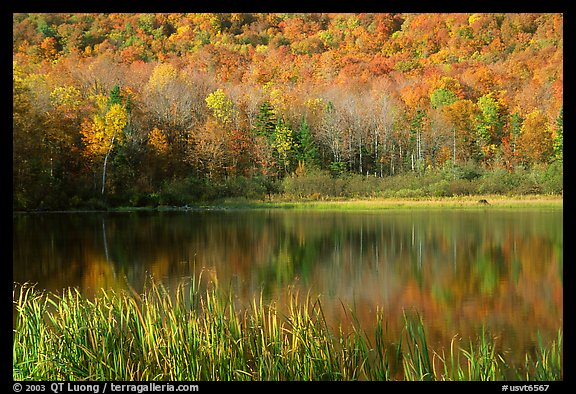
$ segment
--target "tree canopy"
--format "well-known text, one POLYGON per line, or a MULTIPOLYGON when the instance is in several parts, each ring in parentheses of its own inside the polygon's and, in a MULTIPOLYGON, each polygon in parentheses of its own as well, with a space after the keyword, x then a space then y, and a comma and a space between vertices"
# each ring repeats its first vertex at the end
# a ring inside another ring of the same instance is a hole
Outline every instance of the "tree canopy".
POLYGON ((489 169, 504 168, 508 171, 562 160, 563 58, 563 14, 505 13, 484 14, 332 13, 287 14, 283 13, 123 13, 13 14, 13 179, 14 205, 20 209, 74 205, 78 201, 105 195, 154 195, 170 181, 189 178, 213 181, 239 175, 276 180, 307 168, 384 176, 442 168, 447 162, 472 163, 489 169))

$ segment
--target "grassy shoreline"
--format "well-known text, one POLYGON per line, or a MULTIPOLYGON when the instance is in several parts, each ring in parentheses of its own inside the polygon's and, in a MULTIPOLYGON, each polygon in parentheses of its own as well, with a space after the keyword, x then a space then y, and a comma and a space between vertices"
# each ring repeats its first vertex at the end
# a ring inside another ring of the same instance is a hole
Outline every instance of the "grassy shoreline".
MULTIPOLYGON (((471 196, 445 197, 390 198, 355 198, 297 199, 277 197, 267 201, 248 200, 240 198, 234 199, 226 199, 211 203, 197 204, 184 207, 158 207, 157 210, 170 210, 249 209, 281 209, 314 210, 357 211, 367 211, 393 209, 483 209, 508 208, 522 208, 563 209, 563 197, 555 195, 504 196, 500 195, 473 195, 471 196), (479 203, 484 199, 488 204, 479 203)), ((128 207, 123 210, 130 210, 128 207)))
POLYGON ((454 197, 424 198, 405 198, 401 199, 397 198, 369 198, 347 199, 340 200, 334 199, 320 200, 284 201, 256 204, 256 207, 266 208, 271 207, 307 209, 365 210, 391 209, 402 208, 462 208, 477 209, 500 208, 523 208, 528 207, 551 208, 563 208, 563 201, 562 197, 550 196, 521 196, 513 197, 493 195, 480 195, 478 196, 454 197), (484 205, 478 201, 485 200, 489 203, 484 205))
POLYGON ((67 213, 100 212, 162 211, 189 211, 234 210, 287 209, 304 210, 349 211, 372 211, 392 209, 477 209, 520 208, 563 209, 563 195, 483 195, 474 195, 443 197, 384 198, 380 197, 340 198, 329 197, 320 199, 306 198, 294 198, 282 196, 275 196, 267 200, 260 200, 241 198, 228 198, 207 202, 196 202, 181 206, 166 205, 134 207, 126 206, 101 209, 88 209, 13 211, 14 214, 25 213, 67 213), (489 204, 481 204, 480 200, 486 200, 489 204))
POLYGON ((248 305, 236 306, 233 295, 220 290, 215 282, 203 283, 201 275, 188 286, 179 286, 173 294, 160 285, 152 284, 142 295, 124 292, 104 291, 93 300, 87 299, 74 289, 65 290, 61 295, 43 293, 28 285, 15 285, 13 292, 15 315, 13 342, 13 380, 173 380, 269 380, 273 381, 296 380, 401 380, 406 381, 439 380, 466 381, 506 380, 547 381, 562 380, 562 329, 558 330, 556 338, 549 343, 540 342, 534 354, 525 354, 523 365, 509 365, 506 360, 507 355, 498 351, 494 337, 483 330, 475 340, 461 345, 454 339, 449 349, 432 349, 426 342, 426 327, 418 314, 404 314, 404 327, 399 338, 389 338, 386 317, 376 311, 377 325, 369 330, 360 326, 351 309, 347 310, 354 327, 345 333, 341 326, 335 329, 327 324, 319 298, 291 296, 289 304, 281 311, 274 302, 266 303, 256 296, 248 305))

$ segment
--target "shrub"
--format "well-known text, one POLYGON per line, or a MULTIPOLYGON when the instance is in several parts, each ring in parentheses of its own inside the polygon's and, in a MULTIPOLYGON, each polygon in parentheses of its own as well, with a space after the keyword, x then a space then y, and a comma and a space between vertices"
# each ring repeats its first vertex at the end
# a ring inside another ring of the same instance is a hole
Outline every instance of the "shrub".
POLYGON ((107 209, 107 206, 105 202, 101 198, 93 197, 87 201, 85 206, 87 209, 96 210, 103 210, 107 209))
POLYGON ((395 192, 393 196, 400 198, 408 198, 421 197, 426 196, 426 194, 425 190, 421 188, 416 188, 418 189, 401 189, 395 192))
POLYGON ((517 194, 523 195, 528 194, 539 194, 543 192, 542 184, 541 186, 536 180, 529 176, 524 176, 519 178, 518 185, 514 188, 513 192, 517 194))
POLYGON ((315 171, 309 173, 297 176, 290 176, 285 178, 282 183, 284 191, 287 195, 302 198, 317 194, 324 196, 337 196, 341 188, 342 179, 333 178, 327 171, 315 171), (336 185, 336 181, 340 181, 338 185, 336 185))
POLYGON ((457 179, 449 182, 448 191, 448 196, 469 195, 478 194, 478 188, 475 182, 469 180, 463 179, 457 179))
POLYGON ((333 182, 333 186, 332 195, 336 197, 345 197, 350 196, 349 191, 349 179, 347 178, 336 178, 333 182))
POLYGON ((257 177, 249 178, 242 176, 228 177, 218 190, 218 197, 245 197, 251 199, 263 199, 267 193, 266 180, 262 177, 257 177))
POLYGON ((495 169, 495 170, 485 173, 481 179, 481 183, 478 189, 479 192, 483 194, 505 194, 514 190, 519 184, 519 176, 513 173, 511 173, 503 169, 495 169))
POLYGON ((556 161, 547 166, 538 166, 533 169, 530 175, 533 180, 539 185, 540 185, 543 193, 552 194, 561 194, 563 191, 563 165, 561 161, 556 161))
POLYGON ((348 179, 348 183, 347 188, 349 196, 360 197, 367 197, 376 195, 381 186, 381 179, 373 176, 366 176, 358 174, 353 174, 348 179))
POLYGON ((457 165, 454 166, 454 173, 456 174, 456 178, 469 180, 473 180, 480 177, 484 174, 484 170, 477 164, 473 162, 468 162, 463 164, 457 165))
POLYGON ((174 179, 165 182, 159 194, 159 202, 163 205, 185 205, 194 201, 200 201, 206 199, 210 199, 214 194, 210 187, 203 181, 194 177, 189 177, 182 179, 174 179))
POLYGON ((442 197, 449 196, 450 194, 450 182, 444 179, 441 180, 428 186, 429 193, 431 196, 438 197, 442 197))

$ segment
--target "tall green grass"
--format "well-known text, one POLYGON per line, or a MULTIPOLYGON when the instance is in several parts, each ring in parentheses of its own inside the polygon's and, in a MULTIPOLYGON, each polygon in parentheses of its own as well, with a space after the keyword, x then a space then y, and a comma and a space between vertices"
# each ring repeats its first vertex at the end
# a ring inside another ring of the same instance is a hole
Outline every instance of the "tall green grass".
POLYGON ((498 380, 502 379, 535 380, 561 380, 562 331, 551 344, 539 343, 539 351, 534 355, 527 355, 525 364, 521 370, 509 367, 501 354, 496 352, 494 339, 483 331, 479 339, 465 347, 456 346, 456 338, 452 342, 449 353, 435 351, 427 344, 424 324, 419 315, 405 314, 401 338, 389 338, 387 324, 382 312, 377 310, 374 330, 365 330, 349 307, 342 305, 352 328, 331 327, 327 322, 319 299, 291 292, 285 311, 281 311, 274 302, 264 302, 262 297, 256 297, 247 305, 238 305, 231 292, 225 292, 216 285, 208 286, 201 276, 171 291, 156 283, 151 283, 141 295, 126 292, 104 291, 92 300, 84 297, 74 288, 57 295, 43 292, 30 285, 15 285, 13 291, 15 314, 13 342, 13 379, 18 380, 334 380, 498 380))

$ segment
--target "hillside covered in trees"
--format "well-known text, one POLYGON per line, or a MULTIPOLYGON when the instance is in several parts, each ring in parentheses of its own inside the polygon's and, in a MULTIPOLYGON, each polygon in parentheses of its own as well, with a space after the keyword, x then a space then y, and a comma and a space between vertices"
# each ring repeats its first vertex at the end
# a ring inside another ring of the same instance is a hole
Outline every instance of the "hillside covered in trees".
POLYGON ((268 194, 282 192, 301 197, 330 196, 452 195, 482 193, 562 193, 563 14, 207 14, 13 14, 13 210, 180 204, 232 196, 262 198, 268 194))

